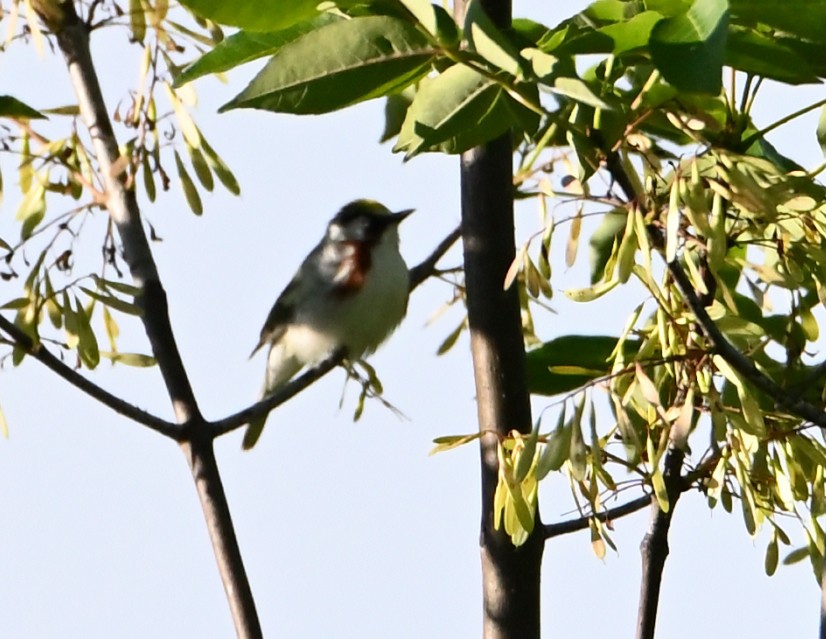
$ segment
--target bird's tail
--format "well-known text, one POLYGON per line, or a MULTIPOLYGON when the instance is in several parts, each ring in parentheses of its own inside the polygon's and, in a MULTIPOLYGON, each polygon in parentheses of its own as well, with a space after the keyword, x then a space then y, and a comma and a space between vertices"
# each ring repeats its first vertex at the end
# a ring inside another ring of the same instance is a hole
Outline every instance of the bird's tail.
MULTIPOLYGON (((302 364, 294 357, 285 353, 282 344, 276 343, 270 350, 264 384, 261 393, 261 400, 273 394, 287 383, 302 368, 302 364)), ((242 442, 242 449, 247 450, 253 448, 261 435, 268 417, 268 413, 262 416, 252 419, 249 423, 242 442)))
POLYGON ((263 416, 250 421, 249 423, 242 442, 242 447, 245 451, 251 449, 256 443, 261 435, 267 419, 267 416, 263 416))

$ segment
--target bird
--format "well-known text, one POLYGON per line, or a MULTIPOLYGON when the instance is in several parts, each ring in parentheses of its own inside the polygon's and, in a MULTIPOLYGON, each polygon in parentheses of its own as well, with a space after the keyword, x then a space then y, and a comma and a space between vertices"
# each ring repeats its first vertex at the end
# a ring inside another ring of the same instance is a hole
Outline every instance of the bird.
MULTIPOLYGON (((290 282, 276 300, 260 332, 260 338, 250 357, 254 356, 262 347, 269 345, 265 379, 261 393, 262 399, 275 393, 303 369, 319 363, 340 350, 348 360, 354 361, 373 353, 390 335, 406 315, 410 286, 409 271, 399 249, 398 227, 415 209, 392 212, 378 201, 358 198, 342 207, 329 222, 323 238, 307 256, 290 282)), ((267 419, 267 415, 250 421, 242 442, 243 449, 251 449, 259 439, 267 419)))

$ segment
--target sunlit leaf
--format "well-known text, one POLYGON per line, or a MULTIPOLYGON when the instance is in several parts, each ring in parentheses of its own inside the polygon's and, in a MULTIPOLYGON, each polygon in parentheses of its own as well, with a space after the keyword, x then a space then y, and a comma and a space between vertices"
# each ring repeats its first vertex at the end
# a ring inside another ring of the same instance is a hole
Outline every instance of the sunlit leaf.
POLYGON ((475 440, 482 436, 482 433, 477 432, 467 435, 448 436, 436 437, 433 441, 436 446, 430 451, 429 455, 433 455, 437 453, 447 451, 475 440))
POLYGON ((175 80, 175 85, 180 86, 205 75, 223 72, 265 56, 277 54, 284 46, 306 34, 325 25, 343 19, 331 13, 322 13, 308 20, 297 23, 283 30, 268 32, 240 31, 226 38, 185 69, 175 80))
POLYGON ((107 352, 103 351, 99 355, 115 363, 120 363, 128 366, 137 367, 151 367, 156 365, 156 361, 154 357, 148 355, 137 353, 107 352))
POLYGON ((565 404, 560 414, 557 425, 555 429, 548 438, 537 463, 536 471, 536 478, 541 481, 550 471, 558 471, 569 457, 570 453, 571 433, 571 425, 565 421, 565 404))
POLYGON ((179 153, 175 150, 174 156, 180 182, 188 205, 191 211, 197 215, 203 214, 203 208, 200 196, 189 174, 184 165, 179 153))
POLYGON ((221 111, 238 108, 258 108, 272 111, 305 114, 330 112, 369 99, 391 94, 412 83, 426 72, 434 53, 426 37, 409 23, 389 16, 366 16, 325 25, 284 46, 279 53, 238 96, 222 107, 221 111))
POLYGON ((663 19, 655 24, 651 32, 650 49, 653 61, 666 80, 682 91, 718 94, 722 85, 722 68, 724 61, 728 21, 728 0, 694 0, 684 13, 663 19))
POLYGON ((276 6, 269 0, 235 0, 228 2, 221 0, 184 0, 182 4, 202 16, 221 24, 231 25, 254 31, 274 31, 285 28, 314 16, 317 12, 318 0, 281 0, 276 6))
POLYGON ((45 115, 13 97, 8 95, 0 95, 0 117, 4 117, 26 119, 46 119, 45 115))

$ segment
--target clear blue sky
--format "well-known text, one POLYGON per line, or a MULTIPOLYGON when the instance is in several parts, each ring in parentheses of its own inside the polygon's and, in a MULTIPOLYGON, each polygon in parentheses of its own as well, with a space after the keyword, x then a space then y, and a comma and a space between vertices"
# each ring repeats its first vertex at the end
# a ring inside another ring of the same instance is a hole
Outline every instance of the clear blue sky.
MULTIPOLYGON (((461 318, 456 308, 429 327, 426 321, 451 296, 448 287, 434 282, 415 293, 405 324, 372 360, 384 383, 387 398, 408 417, 403 420, 372 402, 359 423, 351 423, 356 387, 348 387, 339 411, 344 375, 338 370, 273 414, 259 446, 243 454, 238 433, 218 441, 218 457, 265 632, 272 637, 433 639, 480 636, 481 616, 478 551, 478 460, 475 445, 428 458, 432 437, 475 430, 475 404, 466 338, 445 357, 435 357, 436 347, 461 318)), ((28 360, 16 370, 7 365, 0 377, 0 400, 12 433, 0 446, 0 637, 225 638, 234 632, 196 497, 183 457, 172 443, 123 419, 67 386, 37 363, 28 360)), ((196 83, 201 103, 195 117, 209 140, 235 171, 244 192, 236 199, 219 190, 205 199, 203 219, 190 214, 176 185, 143 211, 164 241, 153 246, 169 297, 174 329, 205 415, 222 418, 254 400, 263 375, 263 358, 246 359, 270 306, 337 207, 356 197, 373 197, 393 208, 419 209, 402 227, 403 252, 410 263, 418 262, 459 220, 457 159, 426 155, 406 164, 377 142, 382 126, 382 103, 374 102, 331 116, 299 118, 249 111, 215 115, 216 108, 244 87, 251 71, 232 73, 226 86, 211 78, 196 83)), ((817 628, 819 593, 807 564, 780 568, 774 579, 765 577, 761 564, 766 537, 750 540, 738 515, 708 511, 700 495, 688 494, 676 512, 658 625, 661 638, 812 636, 817 628)), ((593 557, 587 532, 554 541, 546 547, 543 577, 543 636, 570 639, 633 636, 639 583, 638 544, 647 524, 645 512, 615 523, 619 552, 601 561, 593 557)), ((40 109, 74 101, 61 63, 18 45, 0 58, 0 93, 11 93, 40 109)), ((540 332, 548 338, 571 332, 616 333, 629 303, 611 295, 597 306, 579 307, 555 298, 556 315, 540 315, 540 332)), ((157 371, 101 365, 93 380, 139 405, 165 416, 172 415, 157 371)), ((110 109, 137 77, 136 47, 114 56, 106 43, 95 47, 110 109)), ((773 141, 807 165, 820 161, 812 117, 780 130, 773 141)), ((565 517, 571 506, 564 476, 543 483, 542 512, 546 522, 565 517)), ((14 164, 0 157, 7 193, 0 212, 0 238, 16 234, 13 217, 16 206, 14 164)), ((758 111, 765 123, 772 121, 772 102, 807 101, 823 94, 819 87, 764 95, 758 111)), ((515 2, 515 13, 554 22, 564 14, 538 2, 515 2)), ((568 271, 559 263, 555 289, 581 286, 585 280, 584 251, 579 265, 568 271)), ((121 350, 147 350, 138 323, 123 319, 121 350)), ((529 204, 518 212, 521 236, 536 231, 537 217, 529 204)), ((94 239, 78 258, 77 275, 98 264, 94 239)), ((2 299, 15 298, 19 282, 3 283, 2 299)), ((553 3, 572 13, 585 3, 553 3)), ((458 264, 456 251, 445 262, 458 264)), ((102 213, 92 233, 102 229, 102 213)))

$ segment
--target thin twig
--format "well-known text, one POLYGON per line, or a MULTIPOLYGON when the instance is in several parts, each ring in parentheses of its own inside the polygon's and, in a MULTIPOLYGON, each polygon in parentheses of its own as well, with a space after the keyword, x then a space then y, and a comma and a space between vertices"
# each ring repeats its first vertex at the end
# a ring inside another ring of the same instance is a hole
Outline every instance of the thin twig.
POLYGON ((29 336, 6 318, 0 315, 0 329, 10 337, 16 346, 20 348, 78 389, 120 414, 172 439, 177 439, 181 432, 181 428, 176 424, 169 422, 147 412, 117 397, 89 380, 63 362, 49 351, 41 344, 35 344, 29 336))
POLYGON ((647 506, 651 503, 651 495, 643 495, 624 504, 586 516, 571 520, 550 524, 545 524, 542 528, 542 535, 546 539, 583 530, 588 528, 592 519, 596 519, 602 522, 609 522, 639 511, 647 506))
POLYGON ((255 418, 265 416, 275 408, 287 401, 325 375, 331 370, 342 363, 344 359, 344 350, 339 350, 318 365, 294 379, 275 393, 248 407, 223 419, 207 424, 209 430, 213 437, 218 437, 228 433, 246 424, 255 418))
POLYGON ((437 263, 458 240, 461 236, 461 228, 457 227, 442 240, 428 257, 419 264, 409 269, 410 290, 411 292, 427 279, 434 274, 435 267, 437 263))
MULTIPOLYGON (((779 385, 757 368, 753 362, 729 342, 707 313, 705 306, 697 294, 689 278, 677 260, 672 260, 667 267, 685 301, 693 313, 698 324, 716 352, 736 371, 750 382, 753 386, 773 399, 778 407, 821 427, 826 427, 826 413, 823 409, 800 398, 779 385)), ((644 200, 641 194, 636 193, 632 182, 616 154, 609 154, 606 160, 606 165, 613 178, 620 186, 628 199, 637 201, 641 206, 644 200)), ((657 229, 649 226, 648 231, 653 244, 659 248, 664 246, 663 234, 657 229)))
POLYGON ((649 527, 640 546, 642 562, 642 573, 636 639, 654 639, 654 635, 664 567, 669 553, 669 530, 677 503, 684 489, 682 467, 686 452, 680 448, 671 446, 666 454, 664 462, 663 478, 667 492, 668 510, 664 512, 657 499, 650 499, 651 509, 651 518, 649 527))
POLYGON ((758 369, 755 364, 728 341, 707 313, 703 304, 697 295, 686 273, 677 262, 673 261, 668 264, 668 268, 683 297, 694 315, 696 320, 714 349, 725 361, 756 388, 772 398, 778 407, 814 424, 826 428, 826 413, 823 409, 795 396, 758 369))

